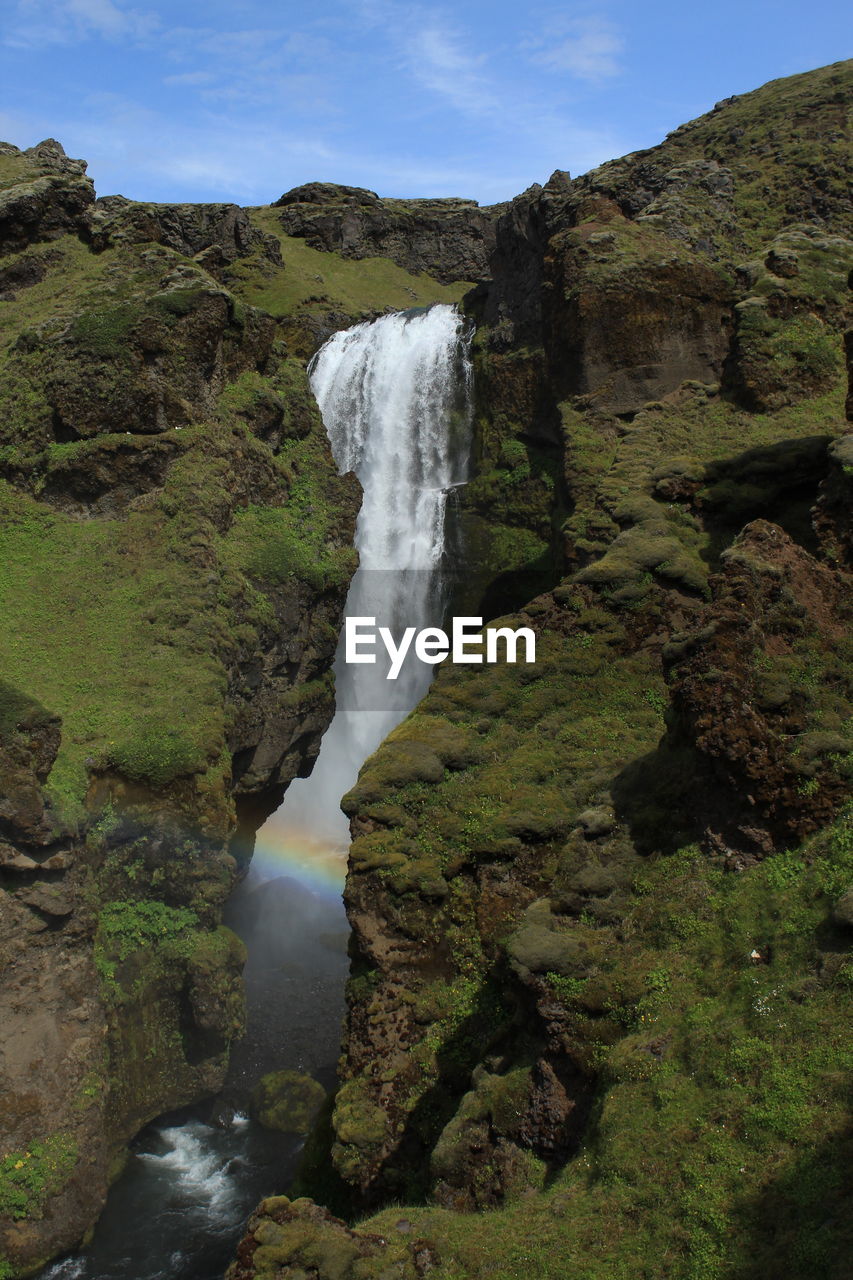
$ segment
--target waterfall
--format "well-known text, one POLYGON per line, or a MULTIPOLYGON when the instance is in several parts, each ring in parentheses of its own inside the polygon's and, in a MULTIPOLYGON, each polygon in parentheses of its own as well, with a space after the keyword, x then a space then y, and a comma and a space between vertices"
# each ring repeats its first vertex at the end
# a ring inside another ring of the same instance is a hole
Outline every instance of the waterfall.
MULTIPOLYGON (((354 471, 364 488, 355 539, 360 561, 345 604, 347 617, 374 617, 397 636, 406 628, 441 624, 448 582, 447 519, 449 497, 467 478, 470 438, 471 370, 465 322, 454 306, 437 304, 427 310, 393 313, 333 335, 315 356, 308 373, 339 471, 354 471)), ((338 805, 342 796, 354 783, 363 761, 425 694, 434 669, 411 658, 396 680, 387 680, 381 645, 375 665, 345 664, 342 644, 335 662, 337 710, 310 778, 292 783, 273 823, 281 835, 289 828, 342 851, 349 843, 348 824, 338 805)))

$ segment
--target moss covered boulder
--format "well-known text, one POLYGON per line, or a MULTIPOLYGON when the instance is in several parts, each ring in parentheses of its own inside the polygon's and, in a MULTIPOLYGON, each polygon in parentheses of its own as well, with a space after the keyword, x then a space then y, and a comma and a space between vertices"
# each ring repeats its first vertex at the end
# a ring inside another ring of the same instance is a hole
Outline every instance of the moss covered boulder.
POLYGON ((293 1070, 283 1070, 265 1074, 252 1092, 251 1111, 255 1119, 266 1128, 286 1133, 303 1135, 308 1133, 322 1106, 326 1095, 322 1086, 310 1076, 293 1070))

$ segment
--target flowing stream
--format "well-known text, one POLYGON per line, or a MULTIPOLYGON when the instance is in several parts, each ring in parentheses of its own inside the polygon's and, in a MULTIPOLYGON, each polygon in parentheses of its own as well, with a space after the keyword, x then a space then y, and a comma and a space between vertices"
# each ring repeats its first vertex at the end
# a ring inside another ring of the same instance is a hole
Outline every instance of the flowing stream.
MULTIPOLYGON (((434 668, 408 659, 396 680, 387 679, 381 644, 374 664, 346 664, 342 640, 335 663, 337 709, 310 778, 292 783, 278 812, 259 831, 250 871, 227 905, 226 921, 247 943, 248 1034, 234 1049, 228 1083, 218 1104, 159 1119, 137 1138, 130 1161, 113 1188, 89 1249, 46 1268, 44 1280, 220 1280, 253 1206, 265 1195, 285 1191, 298 1163, 301 1141, 261 1129, 244 1112, 248 1093, 262 1074, 279 1068, 309 1072, 329 1089, 334 1088, 347 972, 347 923, 341 899, 349 840, 348 822, 338 806, 366 758, 417 703, 428 687, 434 668)), ((355 536, 360 561, 347 598, 347 617, 372 617, 395 633, 442 623, 453 555, 451 508, 455 490, 467 480, 470 439, 470 364, 465 323, 454 307, 438 304, 426 310, 390 314, 334 335, 316 355, 308 371, 339 471, 355 471, 365 491, 355 536)))

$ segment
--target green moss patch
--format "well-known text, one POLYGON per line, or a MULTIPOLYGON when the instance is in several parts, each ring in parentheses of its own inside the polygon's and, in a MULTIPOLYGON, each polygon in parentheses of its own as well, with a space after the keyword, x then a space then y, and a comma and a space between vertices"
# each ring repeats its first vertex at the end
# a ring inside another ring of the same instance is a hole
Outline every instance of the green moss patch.
MULTIPOLYGON (((842 1280, 851 1243, 844 1187, 850 1153, 845 1121, 850 1049, 845 1033, 853 999, 849 935, 830 923, 831 905, 853 874, 853 825, 849 816, 801 848, 733 876, 718 869, 692 848, 650 862, 637 878, 618 944, 607 928, 582 928, 594 956, 593 976, 547 975, 556 995, 572 1013, 575 1035, 596 1041, 602 1084, 595 1118, 582 1149, 545 1191, 505 1209, 474 1216, 407 1206, 405 1216, 439 1248, 442 1278, 493 1276, 500 1280, 549 1280, 558 1273, 594 1280, 644 1275, 681 1280, 708 1280, 725 1274, 748 1280, 782 1269, 795 1280, 842 1280), (607 977, 611 984, 610 1015, 618 1011, 616 1039, 608 1044, 607 1019, 591 1021, 582 1006, 585 989, 607 977)), ((362 1224, 368 1231, 390 1232, 398 1207, 362 1224)))
POLYGON ((61 1133, 31 1143, 28 1149, 11 1153, 0 1159, 0 1215, 17 1220, 42 1218, 50 1197, 58 1193, 67 1182, 78 1161, 78 1147, 71 1135, 61 1133))
POLYGON ((376 258, 360 261, 347 260, 335 253, 312 249, 300 239, 283 235, 276 208, 264 206, 249 210, 252 224, 279 240, 285 269, 272 270, 268 261, 259 254, 256 260, 248 259, 233 265, 229 272, 229 284, 252 304, 277 317, 286 317, 301 311, 337 311, 353 317, 388 309, 404 309, 439 302, 458 302, 470 286, 463 282, 443 286, 425 274, 413 275, 388 259, 376 258))
POLYGON ((293 1070, 283 1070, 266 1074, 253 1090, 251 1103, 252 1113, 261 1125, 266 1128, 290 1134, 307 1135, 323 1106, 326 1096, 324 1088, 309 1076, 293 1070))

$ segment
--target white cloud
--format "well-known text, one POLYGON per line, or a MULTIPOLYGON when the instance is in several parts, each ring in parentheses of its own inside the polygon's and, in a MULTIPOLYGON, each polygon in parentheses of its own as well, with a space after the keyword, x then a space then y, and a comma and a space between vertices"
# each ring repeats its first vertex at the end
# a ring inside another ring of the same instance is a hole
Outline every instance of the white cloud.
POLYGON ((483 73, 484 56, 471 56, 461 46, 459 38, 434 26, 424 26, 405 40, 405 55, 408 68, 424 87, 437 94, 459 110, 474 115, 487 114, 495 109, 499 100, 493 88, 483 73))
POLYGON ((205 106, 283 111, 304 117, 335 114, 339 109, 333 98, 343 59, 327 40, 309 31, 295 31, 284 28, 253 28, 218 31, 208 27, 175 27, 162 33, 158 42, 163 61, 173 69, 161 82, 167 86, 197 92, 198 103, 205 106))
POLYGON ((533 61, 553 72, 567 72, 577 78, 594 83, 617 76, 621 71, 620 56, 624 50, 624 41, 615 27, 607 19, 588 17, 571 22, 561 35, 551 40, 540 38, 533 42, 533 61))
POLYGON ((76 43, 95 36, 112 41, 138 41, 150 36, 160 24, 156 14, 118 5, 111 0, 18 0, 14 16, 4 37, 4 44, 23 47, 76 43))

